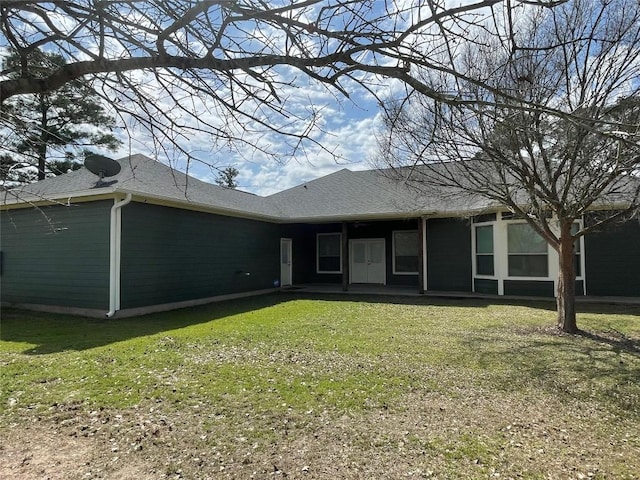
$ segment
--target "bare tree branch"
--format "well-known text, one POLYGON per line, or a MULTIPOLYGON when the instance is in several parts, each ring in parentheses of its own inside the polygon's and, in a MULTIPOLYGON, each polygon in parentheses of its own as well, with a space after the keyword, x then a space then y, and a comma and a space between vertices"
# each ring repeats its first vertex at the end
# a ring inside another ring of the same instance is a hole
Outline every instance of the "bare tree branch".
POLYGON ((380 163, 392 167, 419 189, 487 198, 520 216, 558 253, 561 260, 558 292, 559 324, 571 331, 576 328, 572 296, 575 280, 571 252, 576 239, 606 225, 638 214, 640 203, 640 7, 637 1, 613 0, 609 2, 574 0, 545 8, 531 8, 509 2, 493 14, 493 31, 486 28, 454 54, 448 53, 449 62, 428 67, 429 74, 413 85, 410 78, 404 82, 423 94, 409 96, 387 110, 386 128, 380 139, 380 163), (574 223, 598 209, 597 221, 584 222, 576 231, 574 223))

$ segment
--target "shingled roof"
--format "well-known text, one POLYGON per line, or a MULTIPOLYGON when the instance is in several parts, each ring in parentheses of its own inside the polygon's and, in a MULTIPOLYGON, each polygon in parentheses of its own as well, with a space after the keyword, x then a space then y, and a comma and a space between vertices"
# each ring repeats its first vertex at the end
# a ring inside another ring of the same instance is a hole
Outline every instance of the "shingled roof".
POLYGON ((288 218, 313 221, 337 219, 384 218, 412 217, 421 215, 452 214, 487 208, 488 204, 486 200, 479 203, 471 202, 469 198, 456 197, 454 200, 427 193, 423 188, 419 190, 404 182, 397 172, 378 170, 352 171, 345 169, 267 197, 288 218))
POLYGON ((40 200, 63 200, 67 203, 77 198, 118 193, 131 193, 138 199, 166 202, 187 208, 202 209, 219 212, 225 214, 282 222, 309 221, 333 221, 354 219, 374 219, 410 217, 429 214, 457 214, 485 209, 490 205, 485 201, 472 202, 467 198, 454 197, 446 199, 415 190, 397 178, 379 170, 353 171, 345 169, 272 195, 264 197, 200 181, 143 155, 138 154, 118 160, 122 167, 120 173, 101 181, 85 168, 63 175, 51 178, 13 190, 2 199, 4 205, 40 200))
POLYGON ((64 200, 97 195, 119 193, 130 193, 136 196, 152 199, 157 201, 172 202, 196 208, 212 209, 231 214, 277 220, 281 216, 262 197, 245 192, 207 183, 187 175, 140 154, 118 160, 122 168, 117 175, 104 179, 100 182, 96 175, 84 168, 62 175, 50 178, 13 190, 5 196, 3 203, 7 204, 19 202, 41 200, 64 200))

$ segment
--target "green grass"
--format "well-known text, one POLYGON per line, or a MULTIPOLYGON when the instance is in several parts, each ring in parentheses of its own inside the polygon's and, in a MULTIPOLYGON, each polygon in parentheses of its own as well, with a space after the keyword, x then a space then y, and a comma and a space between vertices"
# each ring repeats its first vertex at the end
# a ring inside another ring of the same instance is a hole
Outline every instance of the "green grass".
POLYGON ((65 432, 75 448, 85 448, 89 459, 76 478, 103 478, 130 473, 142 478, 272 478, 274 474, 314 478, 487 478, 491 476, 535 478, 639 478, 640 470, 640 307, 592 305, 579 313, 578 323, 586 334, 574 336, 555 333, 553 304, 546 302, 513 305, 480 301, 359 297, 293 297, 273 295, 130 319, 101 320, 4 309, 0 332, 0 437, 12 441, 25 432, 36 440, 42 431, 65 432))

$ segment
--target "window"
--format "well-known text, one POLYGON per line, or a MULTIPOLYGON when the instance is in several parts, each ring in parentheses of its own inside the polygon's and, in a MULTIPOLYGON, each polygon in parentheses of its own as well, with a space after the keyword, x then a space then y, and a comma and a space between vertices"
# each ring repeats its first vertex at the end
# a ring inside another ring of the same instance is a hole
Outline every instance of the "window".
POLYGON ((513 223, 507 225, 508 240, 508 275, 512 277, 548 277, 548 248, 547 243, 529 224, 523 223, 513 223))
POLYGON ((317 234, 317 273, 342 273, 341 238, 341 233, 329 233, 327 234, 317 234))
MULTIPOLYGON (((576 277, 581 277, 581 239, 579 238, 574 241, 574 250, 575 254, 574 259, 574 268, 576 277)), ((580 226, 577 222, 572 225, 571 233, 574 235, 577 233, 580 228, 580 226)))
POLYGON ((475 226, 476 256, 476 274, 481 275, 494 276, 494 256, 493 233, 493 225, 475 226))
POLYGON ((395 231, 393 234, 393 274, 419 274, 419 237, 417 231, 395 231))

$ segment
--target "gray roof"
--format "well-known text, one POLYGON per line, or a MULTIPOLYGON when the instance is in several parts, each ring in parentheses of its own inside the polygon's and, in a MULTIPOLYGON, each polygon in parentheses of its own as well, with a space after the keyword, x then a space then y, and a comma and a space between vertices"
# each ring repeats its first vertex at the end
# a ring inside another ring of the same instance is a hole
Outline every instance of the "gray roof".
POLYGON ((1 202, 6 205, 38 200, 65 200, 103 194, 130 193, 138 197, 179 204, 187 208, 212 210, 231 215, 286 222, 305 221, 335 221, 352 219, 403 218, 428 214, 455 214, 486 209, 489 205, 486 200, 476 201, 458 196, 449 198, 417 191, 404 182, 382 170, 352 171, 345 169, 278 193, 264 197, 207 183, 186 175, 150 158, 138 154, 118 160, 122 167, 121 172, 100 182, 96 176, 85 168, 12 190, 1 202))
POLYGON ((430 194, 403 181, 396 171, 379 170, 351 171, 345 169, 267 197, 286 217, 310 220, 340 218, 344 219, 397 217, 401 216, 408 217, 427 214, 458 213, 473 210, 485 209, 488 205, 486 200, 479 203, 458 196, 454 199, 445 198, 440 195, 430 194))
POLYGON ((212 209, 231 214, 277 220, 280 216, 263 197, 244 192, 207 183, 187 175, 140 154, 118 160, 122 168, 119 174, 104 179, 100 183, 97 176, 84 168, 62 175, 46 179, 12 191, 2 203, 10 203, 14 199, 25 201, 63 199, 113 193, 131 193, 135 195, 168 202, 175 202, 193 207, 212 209))

